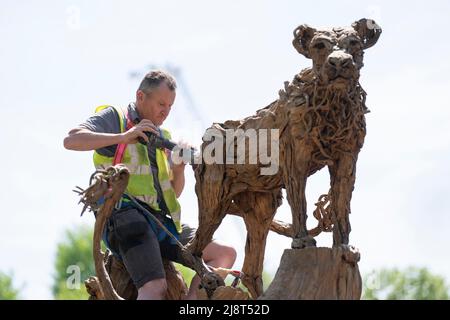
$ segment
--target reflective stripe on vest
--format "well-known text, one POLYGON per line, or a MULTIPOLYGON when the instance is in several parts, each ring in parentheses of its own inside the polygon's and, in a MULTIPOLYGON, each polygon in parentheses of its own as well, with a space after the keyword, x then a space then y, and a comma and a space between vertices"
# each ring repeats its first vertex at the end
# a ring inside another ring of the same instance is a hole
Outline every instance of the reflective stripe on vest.
MULTIPOLYGON (((101 155, 95 150, 93 155, 94 164, 97 169, 105 169, 113 164, 116 159, 120 158, 121 162, 129 169, 130 173, 129 183, 126 190, 129 194, 146 203, 154 209, 158 211, 160 210, 157 200, 157 192, 154 186, 153 175, 151 169, 149 156, 148 155, 147 146, 140 143, 129 144, 122 150, 123 154, 122 157, 118 157, 117 152, 114 157, 108 157, 101 155)), ((158 169, 158 178, 163 194, 163 198, 176 227, 177 231, 181 233, 182 229, 180 220, 181 216, 181 208, 170 180, 171 171, 165 151, 157 148, 156 151, 156 161, 158 169)), ((96 108, 96 113, 108 107, 113 107, 116 111, 119 117, 120 127, 122 133, 127 127, 127 118, 122 109, 107 105, 104 105, 96 108)), ((170 132, 162 128, 163 137, 170 139, 170 132)))

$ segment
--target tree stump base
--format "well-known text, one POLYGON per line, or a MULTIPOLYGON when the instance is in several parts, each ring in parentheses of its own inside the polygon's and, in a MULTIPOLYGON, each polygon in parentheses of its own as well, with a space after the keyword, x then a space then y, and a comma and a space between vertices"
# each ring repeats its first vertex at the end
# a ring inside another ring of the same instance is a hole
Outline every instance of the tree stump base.
POLYGON ((351 246, 344 245, 334 248, 319 247, 321 248, 311 247, 300 249, 286 249, 283 254, 278 270, 272 283, 260 299, 287 300, 318 300, 322 299, 333 300, 359 300, 361 296, 362 286, 362 282, 358 266, 357 264, 360 258, 359 251, 351 246))

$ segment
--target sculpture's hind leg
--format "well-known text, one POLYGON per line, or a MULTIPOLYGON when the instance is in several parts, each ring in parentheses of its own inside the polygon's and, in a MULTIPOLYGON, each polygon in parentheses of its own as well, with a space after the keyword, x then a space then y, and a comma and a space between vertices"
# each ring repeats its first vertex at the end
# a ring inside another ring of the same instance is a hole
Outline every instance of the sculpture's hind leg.
POLYGON ((244 276, 242 280, 244 285, 248 288, 251 295, 255 299, 263 293, 263 287, 262 274, 266 240, 270 225, 277 209, 281 202, 281 190, 276 190, 271 193, 252 193, 248 192, 239 194, 235 199, 235 202, 242 211, 242 215, 246 225, 247 233, 247 238, 245 250, 245 257, 243 269, 244 276))

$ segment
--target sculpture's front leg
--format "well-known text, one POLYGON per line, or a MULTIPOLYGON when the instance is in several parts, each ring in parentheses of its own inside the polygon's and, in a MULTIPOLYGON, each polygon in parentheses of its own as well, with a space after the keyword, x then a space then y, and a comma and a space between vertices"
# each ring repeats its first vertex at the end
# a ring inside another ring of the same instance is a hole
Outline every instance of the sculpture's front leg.
POLYGON ((287 199, 291 208, 292 217, 293 237, 292 248, 299 249, 311 246, 315 246, 316 242, 314 238, 308 235, 307 226, 307 205, 305 192, 310 159, 311 159, 312 149, 310 145, 291 139, 285 146, 283 164, 283 178, 287 194, 287 199))
POLYGON ((357 153, 353 154, 347 153, 342 153, 332 166, 329 166, 331 181, 331 201, 333 225, 333 246, 335 247, 343 244, 346 245, 349 243, 349 235, 351 228, 349 219, 350 209, 350 203, 355 182, 357 153))

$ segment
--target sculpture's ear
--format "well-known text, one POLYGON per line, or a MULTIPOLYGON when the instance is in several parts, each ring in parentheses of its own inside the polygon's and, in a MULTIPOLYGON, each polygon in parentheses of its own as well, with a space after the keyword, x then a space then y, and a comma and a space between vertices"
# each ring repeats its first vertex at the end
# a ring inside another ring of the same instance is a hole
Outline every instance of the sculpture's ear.
POLYGON ((293 33, 294 35, 294 39, 292 43, 296 50, 301 54, 308 58, 311 58, 309 54, 309 45, 316 31, 317 30, 305 24, 303 24, 296 28, 293 33))
POLYGON ((361 40, 363 45, 363 49, 369 48, 376 44, 381 34, 382 30, 376 23, 374 20, 368 19, 363 18, 353 23, 352 26, 357 32, 361 40))

